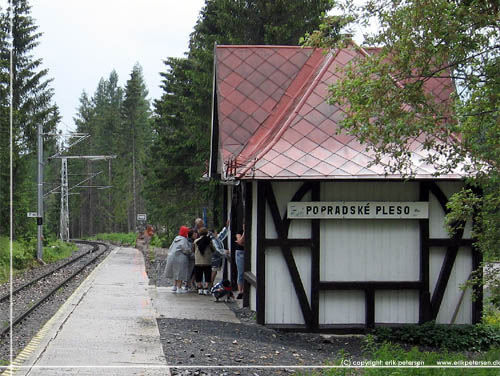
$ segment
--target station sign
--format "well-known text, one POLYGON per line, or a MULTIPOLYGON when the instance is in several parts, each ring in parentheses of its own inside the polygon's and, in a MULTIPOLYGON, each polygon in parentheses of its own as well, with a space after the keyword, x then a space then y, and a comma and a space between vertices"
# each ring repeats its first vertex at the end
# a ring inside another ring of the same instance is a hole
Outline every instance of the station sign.
POLYGON ((147 214, 137 214, 137 221, 146 221, 147 219, 147 214))
POLYGON ((347 202, 341 201, 339 202, 289 202, 287 209, 287 217, 290 219, 424 219, 428 218, 428 202, 389 202, 363 201, 347 202))

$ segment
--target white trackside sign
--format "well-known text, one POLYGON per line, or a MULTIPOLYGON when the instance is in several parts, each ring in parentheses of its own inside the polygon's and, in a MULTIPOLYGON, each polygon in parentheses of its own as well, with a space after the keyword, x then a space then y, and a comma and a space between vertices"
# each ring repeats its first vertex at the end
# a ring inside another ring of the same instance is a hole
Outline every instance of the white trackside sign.
POLYGON ((288 202, 287 215, 289 219, 423 219, 428 218, 428 202, 387 202, 365 201, 359 201, 355 202, 288 202))

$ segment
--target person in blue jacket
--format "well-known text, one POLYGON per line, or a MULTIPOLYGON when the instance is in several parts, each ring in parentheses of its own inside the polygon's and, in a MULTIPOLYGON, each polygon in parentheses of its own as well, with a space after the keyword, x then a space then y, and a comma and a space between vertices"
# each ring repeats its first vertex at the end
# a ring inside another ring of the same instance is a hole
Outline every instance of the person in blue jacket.
POLYGON ((227 221, 225 226, 218 234, 216 230, 211 230, 210 233, 212 237, 212 244, 217 251, 213 253, 212 258, 212 269, 211 282, 209 287, 211 288, 213 285, 218 272, 221 270, 223 262, 223 257, 227 257, 229 255, 229 251, 224 249, 223 242, 227 236, 229 227, 229 221, 227 221))

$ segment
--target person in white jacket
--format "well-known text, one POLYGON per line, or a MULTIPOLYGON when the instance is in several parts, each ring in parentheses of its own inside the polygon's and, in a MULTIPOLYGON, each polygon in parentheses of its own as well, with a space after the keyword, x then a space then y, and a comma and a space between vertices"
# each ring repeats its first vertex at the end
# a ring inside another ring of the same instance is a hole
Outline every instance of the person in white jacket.
POLYGON ((174 285, 171 292, 182 293, 189 291, 182 287, 182 282, 190 279, 189 263, 189 259, 192 252, 191 244, 188 240, 189 227, 181 226, 179 231, 179 235, 175 237, 169 249, 165 271, 165 276, 170 279, 174 280, 174 285))

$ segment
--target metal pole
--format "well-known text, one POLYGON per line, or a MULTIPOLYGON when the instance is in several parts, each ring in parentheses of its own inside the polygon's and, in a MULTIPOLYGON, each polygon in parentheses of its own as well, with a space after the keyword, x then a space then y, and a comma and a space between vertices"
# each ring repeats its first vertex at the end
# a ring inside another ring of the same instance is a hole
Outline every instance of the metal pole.
POLYGON ((64 173, 65 159, 61 159, 61 183, 60 188, 61 186, 60 207, 60 238, 63 242, 64 240, 64 220, 65 216, 64 207, 64 199, 65 195, 64 188, 64 173))
POLYGON ((38 127, 38 175, 37 198, 37 223, 38 227, 37 238, 37 259, 42 261, 43 257, 43 243, 42 239, 43 235, 43 215, 44 217, 43 208, 43 126, 41 122, 39 122, 38 127))
POLYGON ((68 193, 68 186, 67 163, 67 159, 62 157, 61 162, 61 203, 60 226, 60 237, 62 241, 69 241, 69 216, 68 193))

